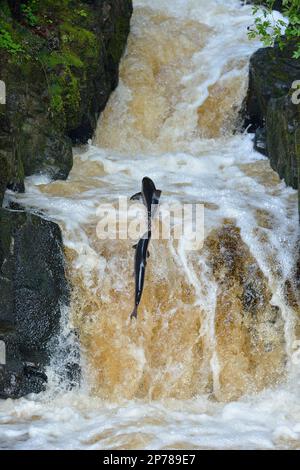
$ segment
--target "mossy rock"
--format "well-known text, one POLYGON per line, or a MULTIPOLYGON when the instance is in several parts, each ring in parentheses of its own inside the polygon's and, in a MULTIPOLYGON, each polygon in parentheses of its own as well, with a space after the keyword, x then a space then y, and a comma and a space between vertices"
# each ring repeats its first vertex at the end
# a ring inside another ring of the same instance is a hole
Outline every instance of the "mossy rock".
POLYGON ((3 111, 4 105, 0 105, 0 205, 2 205, 3 196, 7 187, 20 191, 24 191, 24 186, 23 182, 24 178, 24 167, 16 148, 13 133, 6 115, 3 111))
POLYGON ((292 59, 290 50, 285 51, 281 51, 276 47, 261 48, 253 54, 250 60, 249 83, 249 90, 247 100, 247 112, 249 120, 259 127, 263 126, 267 111, 268 106, 270 99, 280 98, 288 94, 294 81, 299 79, 300 73, 300 60, 292 59))
POLYGON ((246 115, 245 126, 255 132, 256 149, 262 153, 267 154, 270 159, 272 167, 286 183, 296 189, 300 187, 300 105, 292 103, 293 83, 298 81, 300 76, 300 59, 292 58, 295 45, 291 41, 282 51, 278 46, 260 49, 252 55, 250 62, 249 87, 246 103, 246 115))
MULTIPOLYGON (((24 176, 36 173, 46 173, 53 178, 66 178, 72 166, 72 144, 85 141, 92 136, 100 113, 104 108, 111 92, 117 86, 119 62, 126 44, 132 10, 132 0, 28 0, 25 4, 32 9, 25 14, 21 7, 22 1, 1 1, 0 20, 0 79, 6 81, 7 105, 0 105, 0 204, 6 187, 16 190, 24 190, 24 176)), ((0 365, 0 398, 19 397, 31 392, 39 392, 44 388, 46 378, 43 368, 50 362, 50 351, 59 331, 61 304, 68 302, 68 288, 64 272, 61 234, 57 225, 33 215, 17 210, 11 211, 0 209, 0 340, 5 342, 7 357, 7 365, 0 365)), ((79 375, 78 363, 70 361, 65 365, 67 381, 75 383, 79 375)), ((69 342, 66 340, 66 357, 69 342)))
POLYGON ((293 104, 290 94, 278 99, 271 99, 268 107, 266 119, 267 137, 267 144, 268 152, 273 169, 278 172, 280 177, 284 179, 286 183, 296 189, 299 187, 300 151, 300 106, 293 104))
POLYGON ((48 343, 57 335, 60 326, 61 306, 69 302, 69 290, 65 275, 62 239, 59 227, 54 223, 21 211, 16 212, 0 209, 0 294, 1 298, 0 313, 0 340, 4 342, 6 350, 6 364, 0 367, 0 396, 15 398, 31 392, 37 392, 43 389, 46 378, 43 369, 50 362, 51 349, 48 343))
POLYGON ((53 178, 66 178, 72 166, 72 143, 85 143, 93 134, 100 113, 104 108, 111 92, 118 84, 118 65, 126 44, 132 10, 132 0, 92 0, 88 1, 68 0, 34 0, 26 2, 26 11, 22 10, 21 2, 4 2, 0 14, 0 61, 1 79, 5 81, 7 86, 7 104, 0 109, 0 118, 9 130, 5 132, 0 129, 0 156, 2 163, 0 171, 0 200, 6 186, 21 189, 23 177, 35 173, 46 173, 53 178), (1 41, 1 31, 6 33, 5 40, 1 41))

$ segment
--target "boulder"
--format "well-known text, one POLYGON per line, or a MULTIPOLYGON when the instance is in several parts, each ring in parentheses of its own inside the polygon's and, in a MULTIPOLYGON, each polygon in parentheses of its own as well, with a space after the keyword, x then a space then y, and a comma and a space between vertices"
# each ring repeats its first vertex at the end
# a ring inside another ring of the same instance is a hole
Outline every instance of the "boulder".
POLYGON ((255 393, 276 383, 280 383, 285 378, 286 358, 286 351, 283 315, 279 307, 272 304, 272 293, 268 281, 241 236, 240 230, 231 221, 224 221, 224 225, 219 229, 213 230, 206 239, 204 248, 209 250, 210 264, 218 290, 215 317, 216 348, 220 370, 219 377, 219 390, 215 391, 218 399, 231 401, 236 399, 245 393, 255 393))
MULTIPOLYGON (((24 192, 24 177, 38 173, 48 174, 52 179, 66 179, 72 167, 72 144, 85 143, 93 134, 100 113, 104 108, 111 92, 117 86, 119 63, 126 44, 132 11, 132 0, 46 0, 33 2, 2 0, 0 12, 0 79, 6 84, 6 104, 0 104, 0 207, 6 188, 24 192), (26 11, 22 7, 22 2, 27 4, 26 11)), ((74 333, 67 328, 60 329, 62 307, 68 303, 68 286, 65 276, 61 233, 57 225, 40 217, 24 212, 15 204, 15 210, 0 210, 0 397, 18 397, 43 390, 47 379, 45 368, 52 360, 58 376, 69 384, 78 383, 80 375, 78 342, 74 333)))
POLYGON ((2 347, 5 351, 6 359, 0 366, 0 397, 18 397, 31 392, 37 392, 43 389, 46 378, 43 368, 50 362, 51 354, 49 343, 59 332, 62 306, 67 304, 69 300, 69 290, 65 275, 61 232, 57 225, 38 216, 21 211, 9 211, 1 208, 0 214, 0 339, 2 347))
POLYGON ((246 116, 245 125, 250 131, 255 132, 255 145, 257 150, 265 154, 270 158, 271 166, 285 181, 289 185, 296 189, 299 188, 300 178, 299 174, 300 148, 300 105, 292 98, 295 91, 293 87, 294 82, 298 81, 300 76, 300 59, 293 58, 294 44, 290 43, 282 51, 278 46, 259 49, 252 56, 250 61, 249 88, 246 103, 246 116))
POLYGON ((20 5, 16 8, 16 2, 4 1, 0 13, 0 30, 10 36, 9 42, 0 43, 0 79, 6 83, 6 105, 0 105, 0 200, 3 195, 3 190, 7 185, 16 190, 22 190, 24 177, 36 173, 45 173, 55 179, 65 179, 72 167, 72 144, 85 143, 93 135, 100 112, 104 109, 111 92, 117 86, 119 62, 126 44, 132 11, 132 0, 106 0, 76 1, 66 0, 59 2, 45 0, 36 2, 31 8, 31 17, 22 12, 20 5))
POLYGON ((299 188, 300 174, 300 105, 294 105, 289 94, 280 98, 270 100, 266 116, 266 122, 267 136, 266 145, 272 168, 276 170, 281 178, 285 180, 287 184, 296 189, 299 188))

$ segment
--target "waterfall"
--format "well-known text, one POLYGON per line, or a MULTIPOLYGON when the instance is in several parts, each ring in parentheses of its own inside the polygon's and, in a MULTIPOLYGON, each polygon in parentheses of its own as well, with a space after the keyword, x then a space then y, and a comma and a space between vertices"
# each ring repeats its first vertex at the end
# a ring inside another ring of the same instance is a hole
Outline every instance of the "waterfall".
MULTIPOLYGON (((101 431, 86 435, 77 445, 135 448, 155 445, 212 447, 212 440, 201 430, 199 438, 184 427, 184 419, 199 426, 202 418, 213 429, 221 422, 220 439, 226 447, 226 433, 236 433, 238 428, 225 423, 237 415, 246 422, 252 410, 256 426, 252 440, 245 437, 245 445, 251 441, 254 447, 273 447, 269 436, 255 440, 257 426, 263 426, 265 403, 272 394, 272 387, 288 387, 297 373, 293 365, 299 308, 294 291, 298 232, 296 192, 285 186, 271 169, 268 160, 253 150, 252 136, 238 132, 241 106, 247 90, 249 56, 259 47, 259 43, 247 39, 247 27, 251 22, 251 6, 241 6, 240 1, 164 0, 136 0, 128 46, 120 67, 120 82, 100 118, 94 138, 85 148, 75 149, 74 166, 67 181, 51 182, 42 177, 27 178, 25 194, 8 196, 34 210, 42 210, 62 227, 72 293, 70 318, 77 331, 84 363, 83 389, 69 393, 75 410, 69 413, 81 414, 84 401, 90 417, 94 406, 101 411, 94 423, 101 431), (148 175, 162 191, 161 214, 153 223, 162 224, 169 204, 202 204, 204 208, 204 246, 191 252, 175 238, 152 240, 144 291, 137 322, 129 322, 134 300, 133 253, 131 239, 100 239, 97 233, 100 205, 107 204, 117 207, 119 196, 128 197, 139 190, 142 178, 148 175), (176 422, 178 428, 176 437, 168 436, 176 422), (253 411, 255 393, 258 397, 257 412, 253 411), (113 430, 117 428, 124 430, 115 437, 113 430), (163 444, 157 444, 154 435, 159 436, 163 444)), ((61 411, 65 398, 56 398, 55 405, 61 411)), ((274 414, 279 413, 279 409, 278 396, 274 401, 274 414)), ((284 402, 288 388, 278 390, 284 402)), ((38 402, 36 406, 42 411, 44 405, 38 402)), ((278 430, 275 441, 281 438, 278 430)))

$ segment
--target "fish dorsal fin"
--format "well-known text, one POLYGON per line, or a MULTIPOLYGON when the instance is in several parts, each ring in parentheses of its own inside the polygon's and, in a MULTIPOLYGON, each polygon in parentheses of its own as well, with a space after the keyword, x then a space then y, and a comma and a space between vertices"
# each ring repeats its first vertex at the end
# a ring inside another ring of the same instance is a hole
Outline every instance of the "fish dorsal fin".
POLYGON ((139 192, 137 193, 132 196, 131 196, 130 200, 144 201, 143 200, 142 194, 143 193, 139 192))

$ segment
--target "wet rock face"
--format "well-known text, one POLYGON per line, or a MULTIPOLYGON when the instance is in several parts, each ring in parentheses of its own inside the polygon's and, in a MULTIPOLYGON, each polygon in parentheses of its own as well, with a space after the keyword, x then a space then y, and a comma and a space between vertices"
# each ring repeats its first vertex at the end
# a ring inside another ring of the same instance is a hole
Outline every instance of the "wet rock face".
MULTIPOLYGON (((9 32, 13 43, 19 44, 19 53, 13 54, 3 47, 0 50, 0 79, 6 83, 6 104, 0 104, 0 207, 6 188, 24 192, 24 177, 37 173, 45 173, 54 179, 66 179, 72 167, 72 143, 85 142, 92 136, 100 113, 104 108, 111 92, 117 86, 119 63, 126 44, 132 8, 131 0, 36 1, 35 20, 32 24, 22 11, 21 1, 2 0, 0 12, 0 27, 9 32)), ((46 379, 43 369, 49 362, 51 352, 58 348, 67 358, 71 354, 74 360, 65 364, 65 370, 57 373, 70 383, 79 381, 78 350, 69 352, 71 341, 62 346, 57 338, 60 325, 61 305, 68 302, 68 290, 64 272, 61 234, 57 225, 32 214, 0 210, 0 397, 19 397, 31 392, 40 392, 44 387, 46 379)))
POLYGON ((267 148, 272 167, 278 172, 280 177, 284 179, 289 185, 296 189, 299 188, 300 166, 300 104, 296 106, 292 103, 290 95, 286 95, 278 99, 271 99, 267 110, 266 121, 266 128, 268 129, 266 143, 267 148))
POLYGON ((279 308, 271 304, 272 295, 267 280, 241 237, 239 229, 233 225, 229 224, 214 232, 206 240, 206 245, 211 255, 211 267, 218 286, 218 291, 215 322, 215 328, 217 341, 216 345, 220 369, 219 384, 219 389, 215 391, 216 397, 222 400, 232 400, 236 399, 246 392, 256 392, 266 387, 282 381, 285 375, 285 366, 286 360, 284 330, 284 322, 279 308))
POLYGON ((111 92, 118 84, 118 70, 120 59, 126 45, 132 8, 132 0, 94 0, 82 2, 66 0, 54 3, 47 0, 36 2, 37 8, 35 13, 37 24, 31 25, 14 2, 4 2, 5 6, 0 12, 0 20, 1 26, 12 32, 12 38, 26 51, 13 55, 4 49, 0 49, 0 79, 6 82, 6 105, 0 104, 0 200, 7 185, 16 190, 21 190, 24 176, 36 173, 46 173, 54 179, 65 179, 72 167, 72 143, 86 142, 94 132, 99 114, 104 108, 111 92))
POLYGON ((277 99, 290 94, 293 82, 299 79, 300 69, 300 61, 295 59, 291 58, 292 52, 292 48, 288 48, 284 51, 280 51, 278 47, 270 48, 261 48, 253 54, 250 60, 249 83, 249 90, 247 100, 247 116, 253 126, 259 127, 263 127, 265 122, 269 103, 271 99, 277 99))
POLYGON ((250 126, 250 130, 256 132, 255 142, 257 150, 269 156, 272 167, 287 183, 295 189, 299 187, 300 175, 300 104, 291 99, 295 91, 292 87, 294 82, 299 80, 300 74, 300 60, 292 58, 293 46, 292 44, 281 52, 278 47, 260 49, 251 57, 250 64, 249 88, 246 105, 246 126, 250 126))
POLYGON ((24 177, 23 166, 19 159, 14 145, 14 141, 9 121, 3 110, 3 105, 0 105, 0 206, 2 204, 4 193, 7 187, 21 191, 25 190, 23 182, 24 177))
POLYGON ((24 212, 14 212, 0 209, 0 294, 1 298, 0 313, 0 344, 5 348, 6 362, 0 366, 0 397, 18 397, 30 392, 38 392, 43 389, 46 377, 43 371, 44 366, 48 364, 50 359, 49 342, 59 331, 61 311, 61 305, 68 303, 69 294, 67 282, 65 276, 61 234, 58 226, 37 216, 28 214, 24 212))

